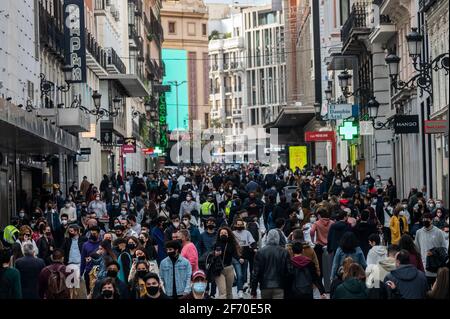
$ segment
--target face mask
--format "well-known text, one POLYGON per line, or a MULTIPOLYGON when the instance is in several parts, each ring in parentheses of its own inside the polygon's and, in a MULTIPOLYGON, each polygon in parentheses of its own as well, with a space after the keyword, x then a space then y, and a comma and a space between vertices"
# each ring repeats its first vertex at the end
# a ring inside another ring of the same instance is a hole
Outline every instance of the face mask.
POLYGON ((367 185, 368 185, 368 181, 365 181, 364 184, 367 185))
POLYGON ((166 207, 166 204, 165 203, 161 203, 160 207, 163 209, 167 208, 166 207))
POLYGON ((115 195, 117 193, 114 191, 113 190, 112 195, 115 195))
POLYGON ((440 203, 436 203, 436 208, 441 208, 442 206, 442 204, 440 203))
POLYGON ((386 207, 390 204, 388 202, 384 202, 384 206, 386 207))
POLYGON ((405 210, 407 208, 407 204, 403 204, 402 206, 405 210))
POLYGON ((121 211, 121 215, 123 216, 127 215, 127 211, 121 211))
POLYGON ((179 222, 174 222, 173 225, 175 228, 178 228, 180 224, 179 222))
POLYGON ((146 289, 148 294, 152 296, 157 294, 158 293, 160 288, 158 287, 160 286, 147 286, 146 289))
POLYGON ((96 201, 100 201, 100 197, 96 197, 96 201))
POLYGON ((92 241, 97 241, 98 237, 94 235, 92 235, 88 238, 92 241))
POLYGON ((434 208, 435 204, 434 203, 430 203, 429 206, 430 208, 434 208))
POLYGON ((139 278, 143 279, 148 272, 145 270, 138 270, 136 273, 138 277, 139 278))
POLYGON ((228 236, 226 235, 222 235, 221 234, 220 239, 222 242, 227 242, 228 240, 228 236))
POLYGON ((65 203, 65 207, 68 208, 71 206, 68 202, 66 205, 65 203))
POLYGON ((351 183, 345 182, 341 185, 343 185, 343 188, 347 188, 351 185, 349 184, 351 183))
POLYGON ((431 221, 427 220, 425 220, 424 219, 423 224, 425 228, 429 228, 431 225, 431 221))
POLYGON ((244 230, 244 226, 237 226, 234 228, 238 231, 240 231, 244 230))
POLYGON ((67 225, 68 221, 66 220, 62 220, 61 223, 63 225, 67 225))
POLYGON ((206 291, 207 284, 202 282, 197 282, 193 284, 192 288, 195 293, 202 294, 206 291))
POLYGON ((341 180, 336 180, 336 185, 339 185, 337 186, 341 185, 341 180))
POLYGON ((176 257, 176 252, 174 251, 170 251, 172 252, 167 252, 167 254, 171 259, 175 259, 176 257))
POLYGON ((382 180, 379 178, 377 178, 376 181, 380 182, 382 180))
POLYGON ((26 215, 25 214, 24 212, 20 212, 19 215, 20 218, 22 218, 26 215))
POLYGON ((215 225, 209 224, 211 225, 207 225, 207 228, 211 230, 215 228, 215 225))
POLYGON ((186 198, 187 202, 188 201, 192 200, 192 197, 188 196, 186 198))
POLYGON ((310 223, 315 223, 317 220, 317 218, 315 217, 311 217, 310 219, 310 223))
POLYGON ((107 273, 107 277, 109 277, 116 278, 118 273, 117 271, 113 270, 108 270, 107 273))
POLYGON ((366 175, 366 178, 370 178, 370 175, 366 175))
POLYGON ((111 298, 113 296, 113 292, 110 290, 103 290, 102 292, 102 296, 106 298, 111 298))
POLYGON ((135 249, 136 248, 136 244, 134 243, 128 243, 127 246, 128 249, 135 249))
POLYGON ((130 210, 134 210, 135 207, 134 206, 130 206, 130 210))

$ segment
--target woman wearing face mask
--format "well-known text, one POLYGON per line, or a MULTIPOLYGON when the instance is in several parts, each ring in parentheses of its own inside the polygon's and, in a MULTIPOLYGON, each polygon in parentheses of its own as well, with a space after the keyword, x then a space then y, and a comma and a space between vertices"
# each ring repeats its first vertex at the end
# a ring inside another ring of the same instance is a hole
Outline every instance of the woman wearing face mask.
POLYGON ((403 208, 399 205, 393 210, 393 215, 390 220, 390 224, 391 242, 392 244, 399 245, 398 244, 400 240, 401 236, 409 231, 409 229, 406 218, 405 217, 400 215, 400 212, 403 208))
POLYGON ((110 278, 106 278, 102 283, 100 289, 101 293, 97 299, 114 300, 118 300, 119 298, 119 293, 115 282, 114 279, 110 278))
POLYGON ((170 219, 171 213, 170 209, 165 201, 161 201, 159 205, 159 216, 157 217, 165 217, 166 219, 170 219))
MULTIPOLYGON (((32 230, 30 226, 25 225, 20 227, 19 232, 19 237, 16 242, 16 243, 20 244, 23 254, 23 245, 27 243, 31 243, 32 244, 34 248, 35 256, 37 256, 39 252, 39 250, 36 244, 35 240, 32 239, 32 230)), ((45 227, 46 225, 44 222, 40 223, 44 226, 38 226, 40 230, 45 231, 45 227)))
POLYGON ((103 240, 100 244, 98 249, 96 253, 98 258, 94 260, 93 258, 93 264, 99 267, 98 270, 98 275, 97 280, 101 280, 107 277, 107 269, 106 265, 110 262, 113 261, 117 261, 117 257, 115 253, 112 249, 111 242, 107 241, 108 240, 103 240))
POLYGON ((145 259, 141 260, 135 259, 133 262, 128 279, 128 283, 131 291, 131 295, 132 299, 141 299, 147 294, 146 287, 144 280, 145 276, 149 273, 149 267, 148 263, 145 259))
POLYGON ((51 229, 49 226, 45 226, 40 236, 42 236, 37 240, 36 244, 40 253, 37 256, 45 261, 46 265, 50 265, 52 261, 50 257, 53 251, 56 247, 55 242, 53 238, 51 229))
POLYGON ((232 288, 234 277, 234 271, 232 263, 233 258, 237 260, 241 259, 239 245, 232 231, 229 227, 221 227, 218 232, 218 236, 214 248, 213 254, 216 260, 221 261, 222 269, 216 268, 217 272, 213 274, 219 293, 219 299, 233 299, 232 288))
POLYGON ((156 220, 158 216, 157 206, 153 200, 151 200, 145 202, 143 209, 139 212, 137 220, 138 224, 143 222, 154 226, 156 224, 156 220))
POLYGON ((111 205, 109 205, 108 213, 110 217, 110 224, 112 227, 113 223, 113 220, 118 217, 120 216, 121 211, 121 207, 119 198, 115 197, 113 200, 111 205))
POLYGON ((442 230, 443 230, 446 224, 446 220, 447 216, 445 216, 445 215, 442 208, 439 208, 435 210, 435 216, 432 223, 434 226, 442 230))
POLYGON ((153 242, 153 240, 148 233, 141 232, 139 235, 139 241, 141 246, 144 251, 146 256, 147 256, 149 261, 155 261, 156 263, 157 257, 157 247, 156 243, 153 242))

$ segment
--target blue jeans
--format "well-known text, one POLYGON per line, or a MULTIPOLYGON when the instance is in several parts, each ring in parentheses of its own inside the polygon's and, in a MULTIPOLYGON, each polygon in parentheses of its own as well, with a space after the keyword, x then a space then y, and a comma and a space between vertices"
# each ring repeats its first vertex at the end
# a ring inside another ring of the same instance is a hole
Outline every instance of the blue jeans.
POLYGON ((242 264, 237 260, 233 258, 232 261, 236 274, 237 278, 237 289, 238 291, 243 290, 244 283, 248 282, 247 281, 247 275, 248 261, 244 259, 244 263, 242 264))

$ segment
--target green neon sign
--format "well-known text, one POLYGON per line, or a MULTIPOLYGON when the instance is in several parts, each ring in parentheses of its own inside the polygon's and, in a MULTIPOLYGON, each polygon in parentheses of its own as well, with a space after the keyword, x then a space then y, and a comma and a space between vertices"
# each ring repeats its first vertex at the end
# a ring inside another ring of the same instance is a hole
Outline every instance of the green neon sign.
POLYGON ((340 127, 339 125, 339 130, 338 128, 339 134, 343 140, 351 140, 356 137, 357 137, 359 133, 359 126, 351 121, 344 121, 340 127))

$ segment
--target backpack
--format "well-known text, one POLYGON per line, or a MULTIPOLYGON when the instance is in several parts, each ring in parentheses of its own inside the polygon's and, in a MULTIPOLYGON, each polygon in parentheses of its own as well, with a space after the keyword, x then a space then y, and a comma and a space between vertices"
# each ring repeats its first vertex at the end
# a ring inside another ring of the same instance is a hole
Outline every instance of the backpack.
POLYGON ((11 282, 5 278, 6 268, 4 268, 0 266, 0 300, 7 299, 11 299, 12 297, 12 293, 13 287, 11 282))
POLYGON ((66 274, 62 270, 62 266, 54 270, 48 269, 50 272, 47 283, 47 291, 46 293, 47 299, 68 299, 70 295, 69 290, 66 285, 66 274))
POLYGON ((293 295, 295 296, 304 295, 308 295, 313 294, 312 281, 312 276, 308 267, 305 267, 301 269, 295 267, 295 274, 292 282, 291 289, 293 295))
POLYGON ((445 267, 448 260, 448 253, 446 248, 442 247, 435 247, 430 250, 431 254, 431 256, 427 256, 426 259, 426 270, 433 273, 437 273, 438 269, 442 267, 445 267))
POLYGON ((259 225, 255 222, 249 222, 247 225, 247 229, 252 235, 256 243, 257 242, 258 242, 260 238, 259 229, 259 225))

